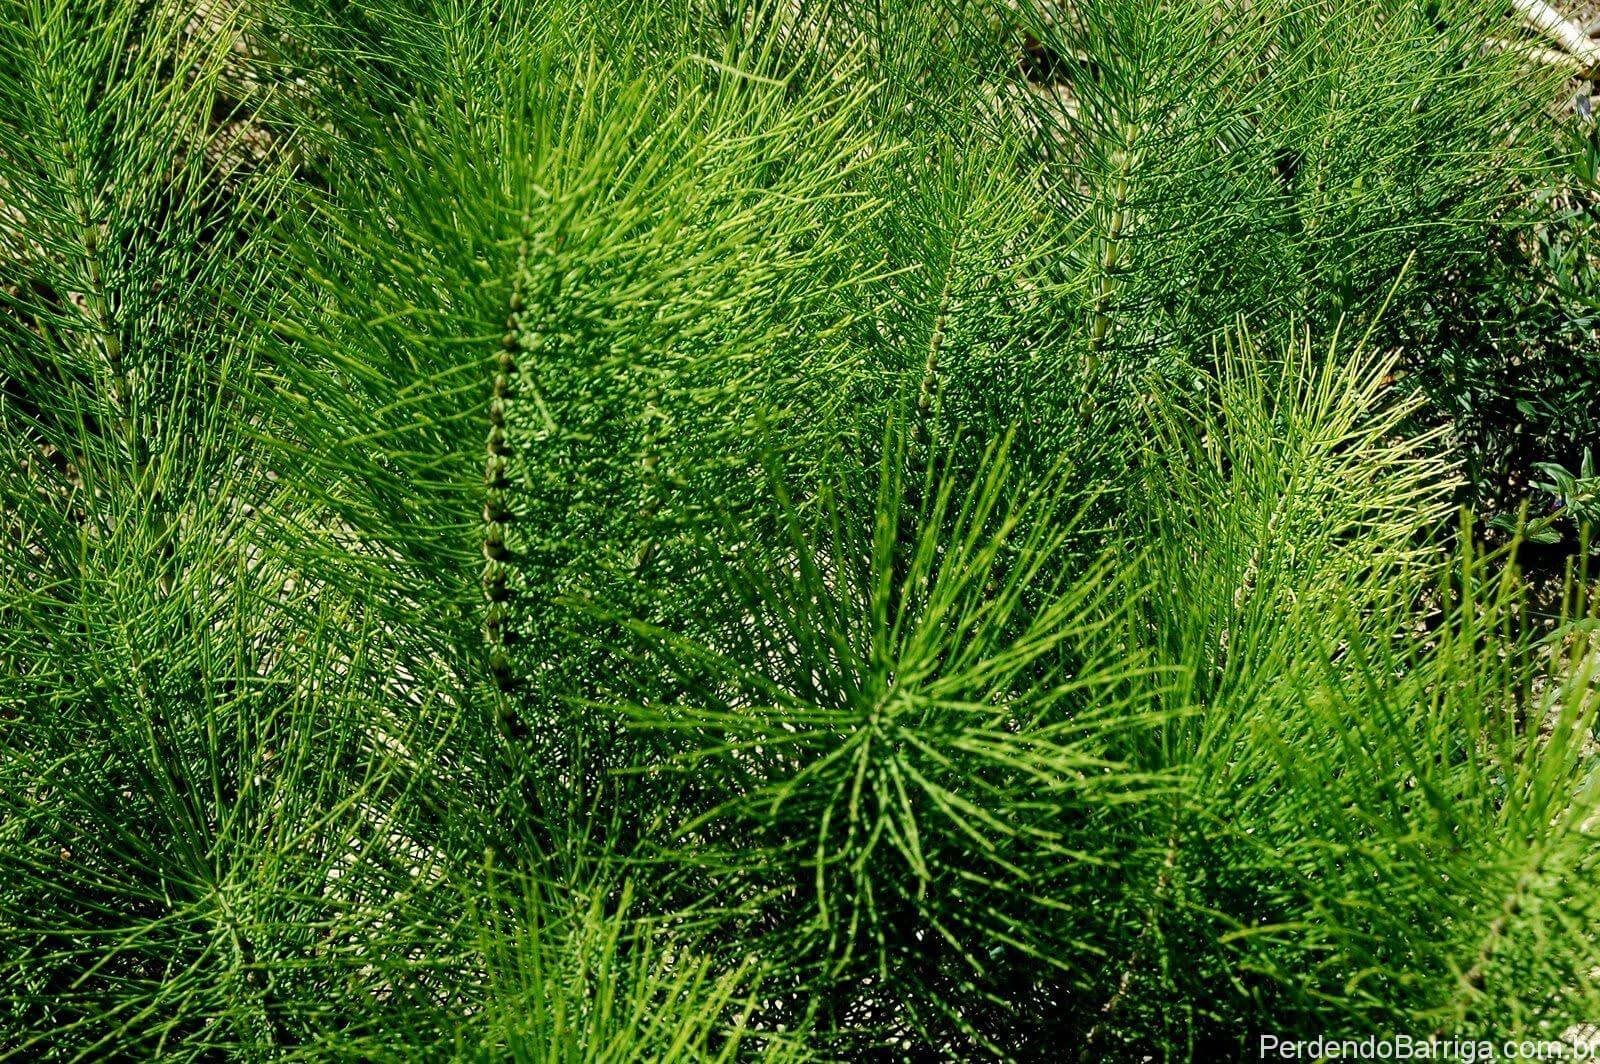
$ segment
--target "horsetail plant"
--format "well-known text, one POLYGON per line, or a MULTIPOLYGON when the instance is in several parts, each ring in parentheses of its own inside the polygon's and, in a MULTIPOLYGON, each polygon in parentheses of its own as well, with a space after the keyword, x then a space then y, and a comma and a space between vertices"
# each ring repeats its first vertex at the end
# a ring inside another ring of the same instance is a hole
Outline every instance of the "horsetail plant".
MULTIPOLYGON (((1600 1015, 1595 868, 1598 620, 1582 557, 1554 596, 1518 564, 1541 519, 1490 535, 1451 512, 1462 479, 1446 410, 1412 384, 1449 378, 1461 352, 1430 345, 1441 309, 1540 206, 1556 79, 1496 42, 1519 26, 1489 0, 1103 0, 653 0, 0 0, 0 1060, 1244 1060, 1260 1034, 1571 1040, 1600 1015)), ((1587 480, 1555 478, 1573 516, 1587 480)))

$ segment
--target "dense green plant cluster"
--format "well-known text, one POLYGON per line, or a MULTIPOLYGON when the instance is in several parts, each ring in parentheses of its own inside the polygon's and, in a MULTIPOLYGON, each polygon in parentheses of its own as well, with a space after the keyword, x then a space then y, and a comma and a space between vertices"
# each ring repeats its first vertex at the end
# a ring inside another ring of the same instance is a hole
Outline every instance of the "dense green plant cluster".
MULTIPOLYGON (((0 0, 0 1056, 19 1059, 458 1060, 1240 1059, 1260 1033, 1554 1038, 1600 1016, 1596 614, 1574 569, 1554 619, 1530 619, 1512 552, 1447 532, 1463 485, 1458 443, 1489 418, 1450 359, 1490 348, 1447 321, 1454 279, 1495 277, 1506 238, 1587 270, 1532 191, 1548 187, 1551 77, 1506 47, 1498 4, 1399 0, 1129 0, 1083 5, 975 0, 248 0, 0 0)), ((1563 501, 1530 535, 1591 513, 1594 473, 1552 418, 1548 481, 1563 501)), ((1597 383, 1575 344, 1573 390, 1597 383)))
MULTIPOLYGON (((1463 494, 1484 509, 1512 522, 1519 504, 1532 495, 1536 511, 1552 500, 1536 488, 1550 477, 1541 465, 1579 469, 1584 448, 1600 437, 1600 396, 1592 386, 1600 372, 1600 336, 1597 332, 1600 280, 1593 257, 1600 151, 1594 118, 1582 112, 1553 121, 1555 136, 1548 142, 1555 166, 1530 200, 1506 215, 1491 230, 1492 256, 1476 269, 1447 269, 1399 340, 1414 353, 1408 367, 1430 397, 1429 419, 1449 427, 1452 451, 1460 455, 1466 475, 1463 494)), ((1556 561, 1576 543, 1577 524, 1551 533, 1568 549, 1549 556, 1556 561)))

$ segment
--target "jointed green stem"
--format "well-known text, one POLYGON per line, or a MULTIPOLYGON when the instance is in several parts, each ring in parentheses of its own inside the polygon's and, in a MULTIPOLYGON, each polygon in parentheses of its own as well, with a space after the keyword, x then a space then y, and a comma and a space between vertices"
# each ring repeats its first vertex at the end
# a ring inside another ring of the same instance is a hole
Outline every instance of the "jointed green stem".
POLYGON ((1099 263, 1099 277, 1093 303, 1093 318, 1091 327, 1089 368, 1092 374, 1098 363, 1100 353, 1108 340, 1113 326, 1110 305, 1116 293, 1116 278, 1123 259, 1123 235, 1129 220, 1129 171, 1132 165, 1129 153, 1120 148, 1111 157, 1117 172, 1112 202, 1099 263))
POLYGON ((483 630, 491 674, 498 689, 505 693, 513 686, 514 678, 509 656, 508 605, 512 593, 508 582, 510 553, 505 540, 511 519, 509 458, 511 454, 506 425, 508 408, 513 399, 518 368, 517 356, 528 354, 532 345, 526 308, 527 244, 525 237, 520 247, 504 336, 496 356, 488 414, 489 425, 486 447, 482 585, 486 608, 483 630))
POLYGON ((966 213, 965 204, 951 234, 949 253, 935 310, 932 328, 929 337, 918 394, 913 431, 918 442, 927 442, 927 423, 938 386, 939 359, 946 336, 951 309, 956 263, 966 213))

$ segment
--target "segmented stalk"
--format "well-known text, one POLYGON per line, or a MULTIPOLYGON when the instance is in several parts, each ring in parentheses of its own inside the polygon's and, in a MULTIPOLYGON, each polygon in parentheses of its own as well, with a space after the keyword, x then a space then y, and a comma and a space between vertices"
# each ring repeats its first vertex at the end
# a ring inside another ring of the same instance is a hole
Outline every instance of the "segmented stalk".
MULTIPOLYGON (((1473 998, 1482 992, 1489 965, 1511 930, 1511 924, 1522 912, 1543 873, 1545 856, 1542 849, 1535 849, 1531 858, 1503 900, 1501 908, 1491 920, 1470 968, 1460 975, 1457 993, 1451 1013, 1458 1022, 1465 1019, 1473 998)), ((1445 1038, 1449 1032, 1446 1023, 1442 1023, 1432 1032, 1435 1039, 1445 1038)))
POLYGON ((511 450, 506 428, 507 412, 515 394, 515 384, 519 371, 518 358, 530 355, 534 342, 527 310, 527 241, 525 236, 519 248, 504 336, 497 352, 489 404, 486 446, 482 587, 485 603, 483 633, 491 675, 500 691, 509 691, 515 683, 510 660, 509 605, 512 593, 508 582, 510 555, 506 540, 511 519, 509 461, 511 450))
MULTIPOLYGON (((88 178, 82 166, 72 132, 58 114, 58 130, 70 209, 84 250, 87 283, 83 295, 85 311, 91 328, 98 336, 107 374, 110 415, 120 441, 136 464, 142 464, 129 403, 129 381, 119 331, 115 322, 106 290, 102 259, 104 228, 94 217, 91 198, 87 188, 88 178)), ((51 99, 62 107, 60 98, 51 92, 51 99)))
POLYGON ((1111 207, 1098 266, 1099 277, 1092 304, 1089 342, 1083 368, 1085 389, 1080 409, 1080 419, 1087 423, 1093 415, 1093 382, 1098 373, 1104 349, 1114 328, 1111 308, 1119 288, 1118 279, 1125 268, 1125 232, 1131 219, 1130 198, 1130 174, 1137 162, 1137 157, 1128 146, 1137 132, 1132 125, 1124 123, 1121 128, 1123 145, 1111 153, 1110 161, 1116 174, 1111 207))
POLYGON ((89 285, 84 297, 93 325, 99 331, 109 377, 109 400, 120 431, 131 452, 135 444, 131 420, 126 409, 128 386, 120 338, 110 313, 108 301, 104 288, 100 256, 101 226, 84 215, 79 218, 86 255, 89 285))
POLYGON ((939 357, 945 337, 950 313, 951 281, 954 271, 953 261, 955 252, 952 246, 952 264, 945 277, 924 362, 922 379, 919 385, 914 432, 918 442, 926 442, 926 424, 931 413, 932 402, 938 385, 939 357))
POLYGON ((939 359, 945 339, 950 316, 957 256, 966 216, 966 205, 964 201, 962 209, 951 235, 950 248, 924 361, 922 376, 919 386, 913 430, 913 437, 917 443, 925 443, 928 437, 927 426, 939 381, 939 359))
POLYGON ((1145 912, 1145 920, 1137 935, 1132 949, 1124 961, 1113 993, 1101 1006, 1093 1025, 1087 1033, 1080 1049, 1079 1060, 1088 1060, 1098 1038, 1123 1004, 1151 944, 1151 938, 1156 934, 1159 917, 1158 906, 1165 903, 1173 885, 1178 855, 1178 835, 1177 812, 1175 808, 1172 826, 1166 841, 1166 852, 1156 885, 1155 899, 1145 912))
MULTIPOLYGON (((137 490, 145 490, 150 457, 148 441, 140 434, 135 412, 135 399, 119 328, 106 286, 105 255, 106 226, 95 219, 87 179, 69 131, 63 127, 60 134, 72 217, 83 245, 87 284, 83 293, 85 316, 91 331, 97 336, 104 361, 107 409, 114 439, 131 463, 137 490)), ((163 595, 170 594, 174 583, 174 548, 163 490, 158 477, 150 477, 148 508, 161 562, 156 585, 163 595)))
POLYGON ((1128 221, 1129 182, 1127 172, 1130 165, 1130 157, 1126 151, 1120 149, 1112 154, 1112 162, 1118 173, 1099 266, 1099 280, 1094 298, 1090 342, 1090 367, 1091 373, 1097 364, 1099 354, 1109 337, 1113 322, 1109 311, 1111 302, 1116 292, 1116 276, 1122 258, 1122 237, 1128 221))

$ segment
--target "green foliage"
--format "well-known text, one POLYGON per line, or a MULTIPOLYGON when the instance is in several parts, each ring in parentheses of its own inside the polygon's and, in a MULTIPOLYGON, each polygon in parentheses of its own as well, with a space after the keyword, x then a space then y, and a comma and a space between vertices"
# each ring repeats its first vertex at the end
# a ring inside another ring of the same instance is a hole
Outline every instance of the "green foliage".
MULTIPOLYGON (((1239 1058, 1259 1032, 1555 1037, 1600 1009, 1594 871, 1597 610, 1576 567, 1553 618, 1530 616, 1512 548, 1444 534, 1451 508, 1514 451, 1560 508, 1510 528, 1533 540, 1593 517, 1586 409, 1584 201, 1548 189, 1551 79, 1488 39, 1506 33, 1496 4, 1337 0, 1065 5, 974 0, 340 0, 187 6, 163 0, 0 0, 0 1055, 8 1059, 686 1060, 1239 1058), (1534 347, 1559 384, 1509 451, 1501 408, 1542 389, 1496 377, 1534 347), (1508 249, 1543 268, 1513 332, 1485 341, 1526 276, 1508 249)), ((1581 186, 1595 153, 1556 151, 1581 186)))
POLYGON ((1585 448, 1582 462, 1576 474, 1555 463, 1538 463, 1535 468, 1551 479, 1532 485, 1539 491, 1552 498, 1550 512, 1528 521, 1504 515, 1497 517, 1494 524, 1503 530, 1522 535, 1530 542, 1542 544, 1561 544, 1569 527, 1578 531, 1582 540, 1587 541, 1594 525, 1600 518, 1600 475, 1596 474, 1592 450, 1585 448))
POLYGON ((1596 177, 1600 148, 1593 119, 1580 115, 1558 119, 1548 150, 1554 166, 1536 183, 1531 201, 1509 212, 1491 230, 1488 259, 1475 268, 1447 269, 1401 337, 1406 347, 1429 355, 1406 360, 1431 405, 1420 414, 1434 423, 1448 425, 1452 450, 1462 458, 1467 475, 1463 495, 1506 521, 1528 496, 1540 462, 1576 466, 1585 442, 1600 437, 1600 401, 1593 386, 1600 375, 1597 305, 1600 283, 1592 253, 1600 190, 1596 177))
POLYGON ((1541 483, 1536 486, 1556 497, 1557 505, 1577 521, 1591 524, 1600 518, 1600 474, 1597 474, 1592 450, 1586 448, 1578 472, 1574 474, 1558 464, 1542 463, 1539 467, 1550 479, 1551 483, 1541 483))
POLYGON ((747 1023, 761 985, 750 960, 722 974, 660 926, 633 920, 626 885, 612 897, 602 890, 587 898, 554 896, 547 884, 492 872, 474 882, 441 887, 454 911, 437 945, 453 949, 432 962, 452 981, 453 1010, 418 1008, 322 1032, 314 1054, 335 1059, 406 1060, 429 1059, 567 1062, 789 1060, 805 1059, 793 1037, 750 1032, 747 1023))
POLYGON ((1074 266, 1092 278, 1096 292, 1090 327, 1093 341, 1136 348, 1152 344, 1204 345, 1238 313, 1277 323, 1291 313, 1329 327, 1341 314, 1373 309, 1408 255, 1419 259, 1409 283, 1418 287, 1445 265, 1462 269, 1483 253, 1471 236, 1508 203, 1518 177, 1536 163, 1535 151, 1507 133, 1529 125, 1544 82, 1513 58, 1481 56, 1483 36, 1502 14, 1496 4, 1295 2, 1171 5, 1152 2, 1088 5, 1061 19, 1049 4, 1021 4, 1015 20, 1054 59, 1035 106, 1023 110, 1055 165, 1054 189, 1085 238, 1074 266))
POLYGON ((684 580, 699 578, 699 609, 685 634, 632 623, 649 667, 672 670, 673 699, 624 707, 636 723, 677 737, 662 768, 693 779, 691 795, 675 790, 673 862, 703 869, 707 889, 759 955, 788 958, 787 975, 823 997, 803 1001, 836 1028, 856 1026, 944 1043, 958 1037, 995 1050, 1016 1009, 1032 1011, 1038 1003, 1002 996, 1070 976, 1078 966, 1061 945, 1093 934, 1093 886, 1116 862, 1105 825, 1161 786, 1161 773, 1140 774, 1117 760, 1131 733, 1150 727, 1138 670, 1110 638, 1131 589, 1109 564, 1072 560, 1070 529, 1053 487, 1020 488, 1003 441, 991 447, 971 484, 950 473, 946 456, 908 483, 906 442, 891 435, 872 491, 842 483, 804 513, 776 486, 790 541, 776 559, 737 543, 738 528, 722 530, 684 580))
POLYGON ((1561 924, 1588 920, 1581 890, 1540 862, 1585 861, 1592 784, 1583 750, 1595 707, 1589 642, 1545 648, 1521 638, 1513 572, 1468 552, 1453 563, 1446 587, 1419 597, 1416 533, 1433 521, 1451 485, 1417 439, 1397 439, 1394 428, 1407 411, 1381 399, 1391 360, 1357 353, 1317 365, 1304 348, 1280 363, 1251 356, 1230 355, 1214 391, 1188 403, 1157 458, 1153 585, 1167 592, 1147 605, 1153 662, 1179 667, 1182 713, 1150 753, 1153 765, 1185 767, 1189 788, 1143 836, 1136 941, 1101 980, 1121 1011, 1143 1014, 1128 1026, 1134 1048, 1192 1042, 1231 1057, 1263 1017, 1312 1030, 1499 1030, 1589 1008, 1574 973, 1594 954, 1593 938, 1575 934, 1553 951, 1513 945, 1497 912, 1539 904, 1561 924), (1528 970, 1490 982, 1483 967, 1512 960, 1528 970), (1184 1001, 1183 1012, 1152 1010, 1144 1001, 1184 1001), (1231 983, 1235 997, 1206 990, 1231 983))

